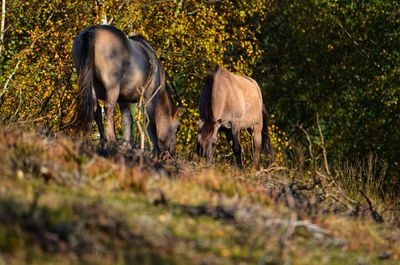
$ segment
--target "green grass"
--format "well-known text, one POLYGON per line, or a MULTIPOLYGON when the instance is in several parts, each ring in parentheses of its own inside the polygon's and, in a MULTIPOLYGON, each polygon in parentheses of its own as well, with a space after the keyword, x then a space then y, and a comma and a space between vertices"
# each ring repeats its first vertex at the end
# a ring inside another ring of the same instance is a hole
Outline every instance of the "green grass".
MULTIPOLYGON (((31 259, 30 263, 53 256, 51 252, 55 252, 54 259, 58 256, 58 252, 66 252, 70 254, 76 254, 72 246, 68 246, 72 240, 76 240, 84 245, 89 244, 97 245, 108 259, 105 263, 115 260, 122 263, 128 262, 132 259, 141 261, 137 264, 185 264, 189 261, 196 263, 197 258, 199 263, 204 258, 208 258, 222 264, 227 260, 254 261, 258 256, 251 258, 241 242, 243 234, 237 230, 234 224, 216 220, 208 216, 193 217, 184 210, 174 206, 168 207, 156 206, 146 196, 129 192, 99 191, 85 188, 73 189, 41 183, 34 180, 15 180, 7 182, 11 188, 1 193, 0 209, 10 215, 4 221, 0 234, 1 251, 6 257, 15 255, 31 259), (37 206, 29 197, 35 197, 32 193, 44 186, 37 198, 37 206), (22 194, 28 195, 25 200, 22 194), (64 243, 67 249, 62 250, 64 243), (42 234, 48 234, 49 238, 42 234), (37 246, 32 248, 27 246, 37 246)), ((102 261, 93 257, 95 250, 88 248, 89 257, 84 253, 75 257, 85 262, 94 258, 96 263, 102 261)))

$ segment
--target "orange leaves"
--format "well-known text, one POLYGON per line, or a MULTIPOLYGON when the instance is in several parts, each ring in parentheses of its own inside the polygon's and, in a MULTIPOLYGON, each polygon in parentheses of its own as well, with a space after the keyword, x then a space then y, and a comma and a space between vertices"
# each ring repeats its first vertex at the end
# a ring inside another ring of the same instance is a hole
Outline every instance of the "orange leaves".
POLYGON ((34 0, 10 6, 11 32, 16 35, 8 37, 16 43, 9 47, 16 54, 5 62, 5 74, 9 73, 16 64, 16 58, 21 59, 21 66, 15 76, 14 81, 0 112, 1 116, 11 117, 19 105, 15 103, 20 95, 24 98, 24 104, 20 105, 19 118, 29 119, 41 115, 48 117, 47 122, 54 123, 57 119, 56 129, 63 117, 70 116, 72 102, 76 91, 76 83, 71 56, 72 41, 81 30, 94 22, 101 22, 105 16, 111 24, 121 29, 127 34, 139 34, 147 38, 163 60, 163 65, 178 93, 187 111, 183 119, 183 124, 179 139, 182 145, 192 144, 197 130, 196 121, 198 117, 197 104, 199 93, 209 68, 221 65, 235 72, 251 75, 257 61, 263 55, 255 36, 267 8, 267 1, 219 1, 213 2, 193 1, 163 1, 156 3, 150 0, 136 1, 115 0, 109 1, 100 1, 66 2, 61 0, 49 1, 34 0), (28 16, 21 16, 22 5, 25 13, 29 11, 32 15, 28 16), (34 96, 39 100, 31 100, 34 96))
MULTIPOLYGON (((61 121, 58 115, 64 115, 70 105, 72 97, 70 74, 72 70, 71 51, 72 39, 83 26, 71 23, 71 19, 81 15, 83 5, 64 4, 62 0, 56 1, 29 1, 29 5, 24 7, 25 16, 16 16, 10 17, 10 35, 7 36, 6 45, 9 54, 14 54, 3 61, 3 71, 7 76, 19 60, 20 65, 10 83, 0 115, 5 118, 36 120, 47 123, 52 126, 58 126, 61 121), (37 119, 39 115, 44 119, 37 119), (32 15, 27 16, 28 12, 32 15)), ((20 6, 11 4, 8 8, 8 17, 21 12, 20 6)))
POLYGON ((256 36, 269 4, 265 1, 226 1, 211 3, 206 3, 199 1, 174 1, 164 1, 156 4, 148 0, 135 1, 129 5, 124 6, 118 13, 109 5, 107 16, 115 18, 112 24, 128 32, 140 34, 146 37, 155 48, 163 59, 163 65, 175 86, 179 95, 188 101, 182 102, 187 110, 183 118, 179 139, 180 145, 191 148, 194 143, 193 139, 197 131, 196 121, 198 117, 197 108, 197 102, 201 88, 208 70, 216 65, 221 65, 235 72, 244 74, 251 75, 256 63, 263 53, 257 40, 256 36))

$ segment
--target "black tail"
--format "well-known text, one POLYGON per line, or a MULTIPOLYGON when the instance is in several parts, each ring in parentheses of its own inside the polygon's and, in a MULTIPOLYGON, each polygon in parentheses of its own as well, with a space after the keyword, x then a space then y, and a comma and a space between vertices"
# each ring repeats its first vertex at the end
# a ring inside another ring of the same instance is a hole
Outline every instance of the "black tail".
POLYGON ((201 92, 199 103, 199 108, 200 116, 203 120, 207 121, 209 120, 213 120, 213 116, 211 108, 211 102, 212 90, 214 82, 214 77, 219 68, 218 66, 215 70, 210 70, 206 78, 204 87, 203 88, 201 92))
POLYGON ((268 113, 266 109, 264 104, 263 103, 262 110, 263 119, 262 138, 262 150, 266 155, 270 154, 271 156, 272 162, 274 159, 274 154, 273 147, 272 147, 269 135, 268 128, 269 121, 268 118, 268 113))
POLYGON ((80 57, 78 61, 79 65, 76 65, 78 73, 78 88, 77 101, 74 115, 75 115, 72 123, 73 127, 77 130, 82 130, 87 131, 94 119, 94 98, 92 88, 93 88, 94 68, 94 30, 88 30, 81 34, 81 45, 78 45, 79 49, 81 49, 78 53, 80 57))

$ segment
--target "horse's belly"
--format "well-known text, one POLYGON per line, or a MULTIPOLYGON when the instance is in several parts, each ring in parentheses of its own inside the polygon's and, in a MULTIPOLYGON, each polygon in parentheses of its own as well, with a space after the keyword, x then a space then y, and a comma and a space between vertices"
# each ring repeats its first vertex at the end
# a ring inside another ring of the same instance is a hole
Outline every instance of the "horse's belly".
POLYGON ((257 105, 259 104, 254 104, 250 106, 247 106, 241 114, 241 116, 237 119, 239 123, 242 128, 250 128, 252 127, 261 121, 262 117, 262 109, 257 105))
POLYGON ((145 83, 145 78, 142 74, 137 72, 136 73, 130 72, 132 73, 127 73, 123 79, 120 86, 120 93, 119 100, 121 100, 135 102, 139 101, 141 95, 146 92, 142 90, 145 83))
POLYGON ((252 119, 248 120, 245 120, 241 122, 241 127, 244 128, 250 128, 254 126, 259 122, 260 122, 260 119, 252 119))
POLYGON ((121 87, 119 96, 118 101, 123 101, 136 102, 139 100, 140 96, 139 89, 135 89, 138 87, 134 86, 124 86, 126 87, 121 87))

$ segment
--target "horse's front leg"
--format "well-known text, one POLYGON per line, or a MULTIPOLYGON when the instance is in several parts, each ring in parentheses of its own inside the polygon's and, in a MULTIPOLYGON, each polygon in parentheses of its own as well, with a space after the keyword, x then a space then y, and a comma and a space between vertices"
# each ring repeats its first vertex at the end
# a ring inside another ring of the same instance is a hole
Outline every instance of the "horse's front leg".
POLYGON ((232 130, 230 128, 226 128, 222 127, 220 129, 221 133, 222 131, 225 135, 225 139, 226 137, 227 142, 232 149, 233 147, 233 141, 232 130))
POLYGON ((133 119, 130 107, 132 105, 128 102, 122 102, 124 103, 119 103, 119 105, 122 117, 123 136, 124 144, 129 146, 127 147, 132 147, 133 140, 132 139, 132 129, 133 119))
POLYGON ((239 168, 243 168, 243 164, 242 157, 240 141, 240 127, 238 126, 232 126, 233 150, 239 168))
POLYGON ((155 115, 155 107, 152 101, 146 108, 147 116, 149 120, 149 123, 147 127, 147 132, 151 142, 152 146, 152 152, 158 155, 160 154, 160 150, 158 142, 156 125, 155 120, 156 120, 155 115))
POLYGON ((114 86, 110 88, 106 88, 106 93, 105 112, 106 123, 105 132, 106 138, 109 143, 115 143, 117 140, 115 130, 114 120, 115 110, 119 93, 119 86, 114 86))

